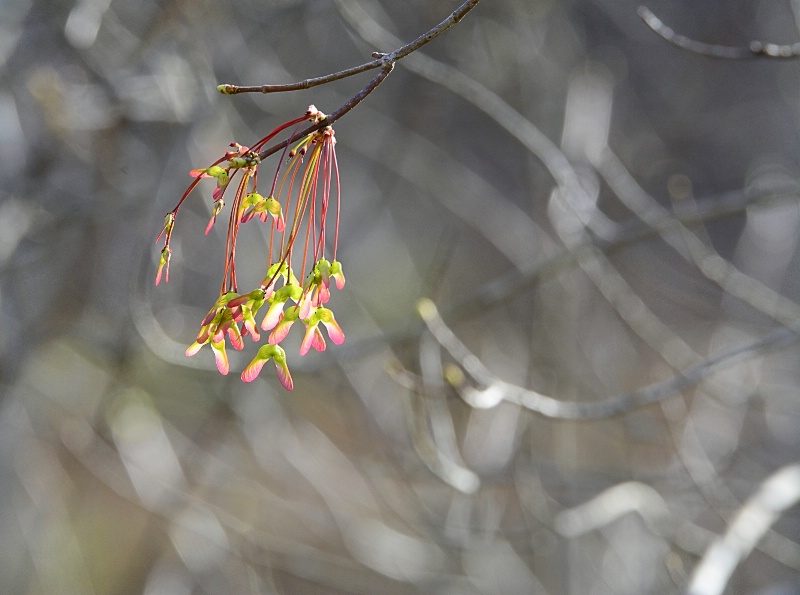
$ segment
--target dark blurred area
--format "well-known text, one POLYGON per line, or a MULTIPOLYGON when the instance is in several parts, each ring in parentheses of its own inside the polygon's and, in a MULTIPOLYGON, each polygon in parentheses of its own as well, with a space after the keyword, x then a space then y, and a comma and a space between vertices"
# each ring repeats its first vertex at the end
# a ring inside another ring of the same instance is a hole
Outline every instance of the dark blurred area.
MULTIPOLYGON (((216 84, 283 84, 342 70, 418 37, 459 6, 453 0, 197 0, 0 0, 0 348, 0 592, 9 594, 428 593, 441 595, 490 594, 800 593, 800 493, 799 284, 800 64, 797 60, 724 61, 698 56, 663 41, 637 15, 637 2, 608 0, 485 0, 454 28, 406 59, 371 96, 335 125, 343 197, 339 252, 348 284, 330 300, 348 341, 321 354, 297 355, 298 337, 288 350, 296 388, 288 394, 266 370, 252 385, 237 378, 256 348, 231 355, 232 375, 221 377, 209 352, 184 356, 218 290, 224 259, 224 224, 203 235, 211 211, 210 188, 202 186, 183 206, 174 236, 170 281, 155 288, 156 234, 189 182, 189 170, 209 165, 233 141, 248 145, 313 104, 330 114, 368 82, 370 73, 309 90, 271 95, 219 95, 216 84), (667 397, 593 419, 543 415, 513 395, 544 395, 582 409, 658 383, 674 388, 667 397), (491 377, 482 384, 470 376, 469 362, 446 348, 421 322, 415 305, 423 296, 435 302, 443 320, 491 377), (687 385, 679 384, 685 370, 702 371, 687 385)), ((744 47, 752 40, 791 44, 799 38, 800 4, 792 0, 705 2, 655 0, 647 7, 678 33, 709 43, 744 47)), ((263 276, 265 235, 255 226, 243 229, 237 254, 242 286, 253 287, 263 276)))

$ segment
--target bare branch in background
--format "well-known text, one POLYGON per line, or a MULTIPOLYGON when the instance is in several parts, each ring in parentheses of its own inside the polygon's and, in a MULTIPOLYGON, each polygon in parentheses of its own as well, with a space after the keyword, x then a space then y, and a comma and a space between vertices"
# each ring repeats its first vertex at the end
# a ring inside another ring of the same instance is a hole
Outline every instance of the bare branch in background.
MULTIPOLYGON (((495 377, 476 356, 472 354, 440 317, 434 304, 429 300, 422 300, 419 305, 419 313, 429 330, 473 382, 468 383, 460 371, 450 370, 445 376, 467 403, 476 408, 492 408, 505 401, 523 406, 546 417, 560 419, 598 419, 622 415, 638 407, 653 404, 676 395, 690 387, 694 386, 715 373, 771 350, 787 346, 800 339, 800 321, 791 327, 782 327, 768 334, 760 340, 709 356, 696 364, 682 370, 674 377, 618 397, 598 402, 565 402, 529 389, 508 383, 495 377)), ((397 375, 406 384, 414 384, 406 373, 397 375)))
POLYGON ((708 550, 694 572, 688 591, 689 595, 719 595, 724 591, 732 574, 743 559, 747 557, 768 530, 784 513, 800 501, 800 465, 792 465, 780 469, 762 483, 757 493, 750 498, 739 511, 724 535, 714 542, 708 550))
POLYGON ((656 33, 671 44, 696 54, 717 58, 738 60, 758 58, 783 59, 797 59, 800 55, 800 43, 790 44, 778 44, 753 41, 746 47, 733 47, 707 43, 692 39, 676 32, 671 28, 663 23, 654 13, 644 6, 640 6, 637 12, 646 24, 656 33))
POLYGON ((568 537, 575 537, 603 527, 629 513, 637 513, 652 531, 659 534, 670 533, 674 528, 670 526, 671 515, 666 502, 651 486, 637 482, 625 482, 616 485, 604 491, 588 501, 573 508, 562 511, 554 517, 554 526, 558 532, 568 537))
MULTIPOLYGON (((679 220, 675 218, 669 228, 658 227, 658 223, 673 215, 655 200, 644 192, 610 148, 605 148, 595 161, 595 166, 623 203, 644 222, 653 229, 657 229, 660 237, 685 259, 693 264, 709 279, 713 281, 728 293, 780 323, 791 325, 800 320, 800 306, 754 278, 743 273, 730 262, 721 257, 716 251, 679 220)), ((682 199, 691 201, 689 187, 682 199)), ((684 186, 690 183, 686 179, 684 186)))

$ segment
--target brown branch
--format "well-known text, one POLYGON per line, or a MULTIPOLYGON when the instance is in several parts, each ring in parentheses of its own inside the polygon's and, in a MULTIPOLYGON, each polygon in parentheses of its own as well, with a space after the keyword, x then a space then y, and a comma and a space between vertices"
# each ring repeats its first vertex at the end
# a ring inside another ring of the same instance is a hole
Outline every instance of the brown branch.
POLYGON ((366 86, 347 102, 332 114, 328 115, 321 121, 293 135, 288 139, 266 149, 259 154, 259 157, 262 161, 271 155, 281 150, 296 140, 305 136, 315 131, 331 125, 337 120, 350 111, 372 92, 391 72, 394 66, 394 62, 388 62, 384 66, 380 73, 369 82, 366 86))
POLYGON ((383 63, 379 56, 378 59, 366 63, 359 66, 344 70, 339 72, 292 83, 271 85, 251 86, 238 86, 230 84, 222 84, 218 85, 217 90, 221 93, 227 95, 231 95, 243 93, 271 93, 303 90, 335 81, 379 67, 383 63))
POLYGON ((466 14, 478 4, 481 0, 467 0, 444 21, 413 41, 388 54, 372 54, 380 57, 360 66, 326 76, 287 85, 268 85, 260 87, 239 87, 232 85, 219 85, 218 90, 225 94, 234 94, 246 92, 259 92, 263 93, 305 89, 336 80, 375 68, 381 67, 381 72, 354 96, 337 110, 322 120, 293 135, 288 139, 272 146, 259 153, 259 158, 262 160, 283 149, 296 140, 332 124, 351 110, 376 89, 391 72, 396 62, 420 48, 463 19, 466 14))
POLYGON ((420 48, 437 37, 452 26, 461 21, 481 0, 467 0, 447 18, 427 32, 405 45, 387 54, 377 52, 373 53, 374 60, 339 72, 288 84, 253 86, 240 86, 229 84, 221 84, 216 89, 221 93, 229 95, 243 93, 267 93, 303 90, 338 80, 370 70, 386 66, 387 64, 396 62, 420 48))
POLYGON ((640 6, 636 12, 650 28, 668 42, 676 46, 696 54, 717 58, 728 59, 747 59, 760 58, 783 59, 795 59, 800 57, 800 43, 782 45, 757 41, 750 42, 747 47, 725 46, 698 41, 677 33, 671 28, 663 23, 654 13, 644 6, 640 6))

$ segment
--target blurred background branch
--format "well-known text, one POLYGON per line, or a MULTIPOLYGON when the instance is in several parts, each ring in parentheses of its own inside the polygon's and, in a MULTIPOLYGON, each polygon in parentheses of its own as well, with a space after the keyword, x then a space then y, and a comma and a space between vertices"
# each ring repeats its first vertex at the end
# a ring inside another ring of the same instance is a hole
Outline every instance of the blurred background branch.
POLYGON ((654 13, 644 6, 640 6, 637 13, 650 28, 668 42, 682 49, 687 50, 696 54, 710 57, 728 59, 745 59, 762 57, 784 59, 796 59, 800 54, 800 43, 790 44, 783 44, 766 43, 759 41, 751 41, 747 47, 734 47, 705 43, 685 36, 674 31, 660 20, 654 13))

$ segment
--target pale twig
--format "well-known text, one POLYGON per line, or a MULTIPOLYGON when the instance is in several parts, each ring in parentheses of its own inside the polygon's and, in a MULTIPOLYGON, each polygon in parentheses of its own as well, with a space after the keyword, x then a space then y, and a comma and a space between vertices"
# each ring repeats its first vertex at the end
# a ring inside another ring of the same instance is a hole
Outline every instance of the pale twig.
POLYGON ((734 570, 748 555, 782 513, 795 505, 800 499, 800 465, 790 465, 779 470, 762 483, 759 491, 746 502, 728 528, 727 532, 710 547, 696 569, 688 590, 691 595, 717 595, 723 592, 734 570))
POLYGON ((665 500, 652 486, 636 481, 628 481, 614 486, 598 494, 588 501, 560 512, 554 517, 554 527, 557 532, 567 537, 576 537, 601 528, 617 520, 628 513, 638 513, 651 531, 658 535, 668 534, 674 530, 674 520, 665 500))
POLYGON ((760 195, 749 191, 730 192, 718 197, 709 197, 698 201, 695 209, 679 207, 660 216, 651 217, 647 222, 631 220, 618 223, 618 230, 614 237, 608 240, 589 240, 580 246, 565 250, 541 260, 521 274, 517 270, 498 277, 481 286, 475 292, 456 304, 447 308, 446 312, 453 318, 462 320, 485 314, 490 308, 497 307, 516 295, 526 287, 542 282, 559 271, 572 265, 580 252, 590 250, 594 246, 604 251, 612 251, 635 243, 657 234, 665 234, 680 225, 684 226, 720 220, 739 215, 752 204, 767 205, 789 200, 797 201, 797 197, 792 195, 797 189, 777 187, 760 195))
POLYGON ((707 43, 692 39, 676 32, 671 28, 663 23, 654 13, 644 6, 640 6, 637 11, 639 15, 652 30, 668 42, 678 47, 703 56, 726 59, 750 59, 754 58, 793 59, 800 57, 800 43, 788 44, 779 44, 751 41, 747 47, 727 46, 707 43))
POLYGON ((446 483, 465 494, 473 493, 480 487, 480 480, 476 474, 463 465, 444 454, 433 439, 427 427, 428 421, 427 413, 423 402, 424 396, 416 392, 410 399, 404 400, 404 409, 413 444, 416 451, 420 458, 430 471, 446 483))
MULTIPOLYGON (((442 370, 441 347, 434 337, 429 333, 425 333, 420 341, 419 357, 425 391, 423 394, 417 393, 413 395, 412 407, 417 414, 416 421, 417 435, 430 429, 431 446, 435 447, 432 453, 428 448, 428 454, 434 455, 434 459, 424 459, 431 470, 447 483, 464 493, 472 493, 478 489, 480 482, 476 474, 467 468, 458 450, 457 439, 452 418, 446 404, 442 370)), ((422 455, 421 445, 416 445, 418 452, 422 455)))
MULTIPOLYGON (((716 251, 677 219, 672 219, 672 230, 665 228, 659 229, 659 236, 686 260, 692 263, 710 280, 731 295, 782 324, 793 324, 800 319, 800 306, 754 278, 745 274, 719 255, 716 251), (678 236, 669 231, 678 231, 678 236)), ((610 148, 606 148, 600 154, 594 165, 621 201, 645 223, 654 225, 669 215, 668 210, 660 205, 654 198, 646 193, 610 148)))
MULTIPOLYGON (((623 395, 602 401, 588 402, 565 402, 529 389, 503 381, 490 372, 478 358, 458 338, 440 317, 432 300, 420 300, 418 307, 419 313, 431 333, 472 379, 477 387, 471 385, 456 374, 451 373, 448 378, 464 399, 474 407, 492 407, 503 401, 515 403, 546 417, 561 419, 596 419, 617 416, 639 407, 659 402, 698 384, 715 373, 765 352, 782 347, 797 341, 800 330, 800 323, 775 330, 758 340, 716 353, 695 364, 688 366, 672 377, 623 395)), ((414 384, 412 375, 405 373, 394 375, 408 385, 414 384)))

